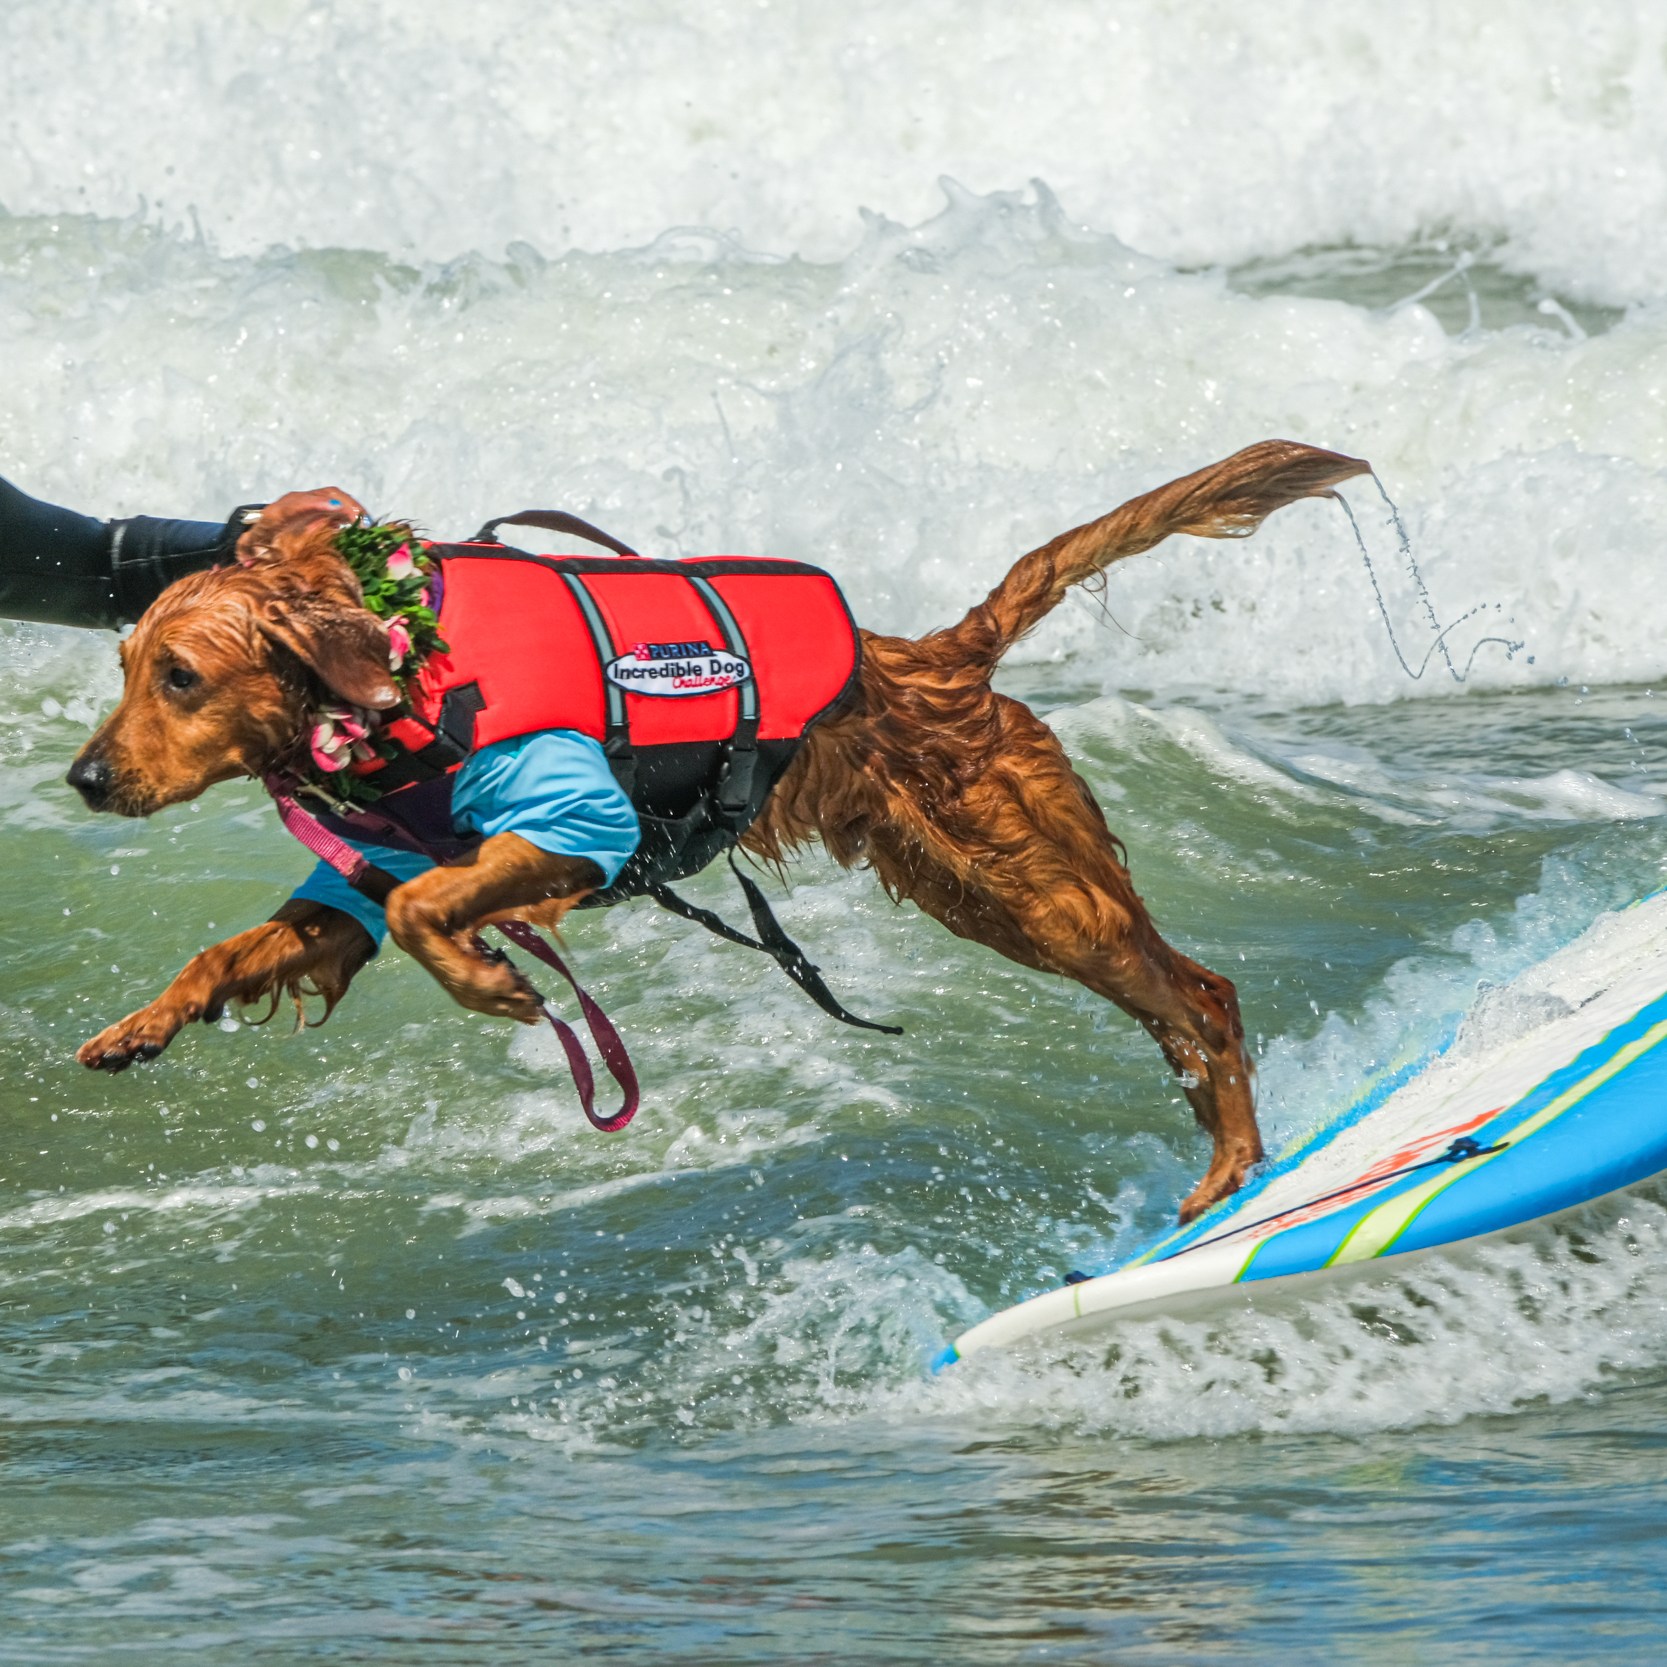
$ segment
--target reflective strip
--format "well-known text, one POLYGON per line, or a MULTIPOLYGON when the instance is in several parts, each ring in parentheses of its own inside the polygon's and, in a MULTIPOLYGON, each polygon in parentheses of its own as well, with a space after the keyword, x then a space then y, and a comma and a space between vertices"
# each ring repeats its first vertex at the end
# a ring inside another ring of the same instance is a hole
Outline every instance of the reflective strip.
MULTIPOLYGON (((562 572, 562 576, 578 604, 593 641, 600 666, 604 668, 617 656, 617 648, 595 602, 579 577, 572 572, 562 572)), ((607 678, 604 671, 603 679, 606 701, 606 726, 610 736, 629 734, 624 691, 607 678)))
MULTIPOLYGON (((704 578, 692 573, 686 576, 703 599, 718 625, 729 651, 751 665, 746 640, 731 612, 715 588, 704 578)), ((756 672, 752 672, 739 687, 740 702, 737 723, 757 722, 759 711, 756 672)))
MULTIPOLYGON (((1473 1173, 1500 1153, 1471 1163, 1455 1164, 1451 1173, 1442 1173, 1383 1204, 1360 1220, 1325 1264, 1330 1266, 1376 1258, 1390 1249, 1423 1210, 1441 1192, 1473 1173)), ((1667 1019, 1651 1027, 1646 1033, 1619 1049, 1609 1060, 1535 1114, 1501 1135, 1513 1148, 1581 1102, 1632 1063, 1667 1039, 1667 1019)))

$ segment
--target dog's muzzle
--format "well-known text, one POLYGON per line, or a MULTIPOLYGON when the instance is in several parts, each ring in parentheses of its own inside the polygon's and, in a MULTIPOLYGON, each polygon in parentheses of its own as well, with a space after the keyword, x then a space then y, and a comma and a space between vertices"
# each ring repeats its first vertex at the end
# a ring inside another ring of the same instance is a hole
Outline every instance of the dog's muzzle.
POLYGON ((66 775, 67 782, 78 791, 89 808, 97 812, 107 807, 113 785, 113 772, 109 763, 105 758, 82 753, 73 763, 66 775))

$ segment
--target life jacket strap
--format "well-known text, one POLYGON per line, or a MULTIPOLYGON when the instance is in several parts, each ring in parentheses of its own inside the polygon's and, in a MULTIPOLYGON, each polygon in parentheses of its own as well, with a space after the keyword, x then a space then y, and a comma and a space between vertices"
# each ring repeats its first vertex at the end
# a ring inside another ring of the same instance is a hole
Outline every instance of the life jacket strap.
POLYGON ((477 681, 448 689, 444 696, 436 724, 431 727, 413 713, 401 712, 400 720, 430 734, 432 739, 422 747, 407 748, 381 766, 368 778, 383 796, 407 786, 436 779, 456 769, 474 750, 475 720, 486 704, 477 681))
MULTIPOLYGON (((605 727, 602 748, 621 790, 634 802, 637 777, 637 764, 631 740, 625 691, 604 676, 605 704, 605 727)), ((579 575, 567 571, 562 576, 576 602, 591 638, 599 665, 605 667, 618 657, 618 649, 600 609, 579 575)))
POLYGON ((799 946, 789 938, 776 919, 762 890, 736 865, 732 848, 728 854, 730 869, 742 887, 758 936, 757 940, 732 927, 717 914, 693 904, 663 885, 649 888, 647 895, 666 910, 700 925, 720 938, 770 955, 790 978, 826 1013, 845 1024, 890 1035, 903 1035, 903 1028, 869 1021, 851 1013, 838 1002, 799 946))
MULTIPOLYGON (((756 675, 750 675, 739 685, 737 724, 725 748, 716 784, 715 801, 720 819, 739 835, 755 820, 760 806, 754 803, 760 704, 756 675)), ((752 657, 741 627, 715 587, 703 577, 691 572, 685 576, 700 596, 717 624, 727 652, 750 666, 752 657)))

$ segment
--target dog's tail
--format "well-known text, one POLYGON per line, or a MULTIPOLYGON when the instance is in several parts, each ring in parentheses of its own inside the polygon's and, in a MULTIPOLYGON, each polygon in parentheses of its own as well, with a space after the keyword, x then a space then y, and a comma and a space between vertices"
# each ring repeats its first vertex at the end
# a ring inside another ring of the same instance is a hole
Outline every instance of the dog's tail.
POLYGON ((1275 510, 1304 497, 1329 496, 1340 482, 1372 471, 1366 461, 1292 442, 1272 440, 1255 444, 1219 462, 1134 499, 1097 520, 1063 534, 1021 558, 988 597, 939 637, 953 639, 960 654, 991 669, 1012 645, 1036 627, 1074 585, 1088 579, 1118 560, 1144 552, 1175 533, 1212 537, 1247 537, 1275 510))

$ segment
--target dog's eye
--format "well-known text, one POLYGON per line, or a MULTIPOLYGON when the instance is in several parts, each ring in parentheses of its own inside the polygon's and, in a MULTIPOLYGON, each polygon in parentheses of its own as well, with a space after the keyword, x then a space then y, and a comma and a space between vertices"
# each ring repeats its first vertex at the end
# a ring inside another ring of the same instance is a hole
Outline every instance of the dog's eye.
POLYGON ((195 671, 182 665, 174 665, 167 674, 167 683, 174 690, 186 690, 192 688, 200 681, 199 674, 195 671))

